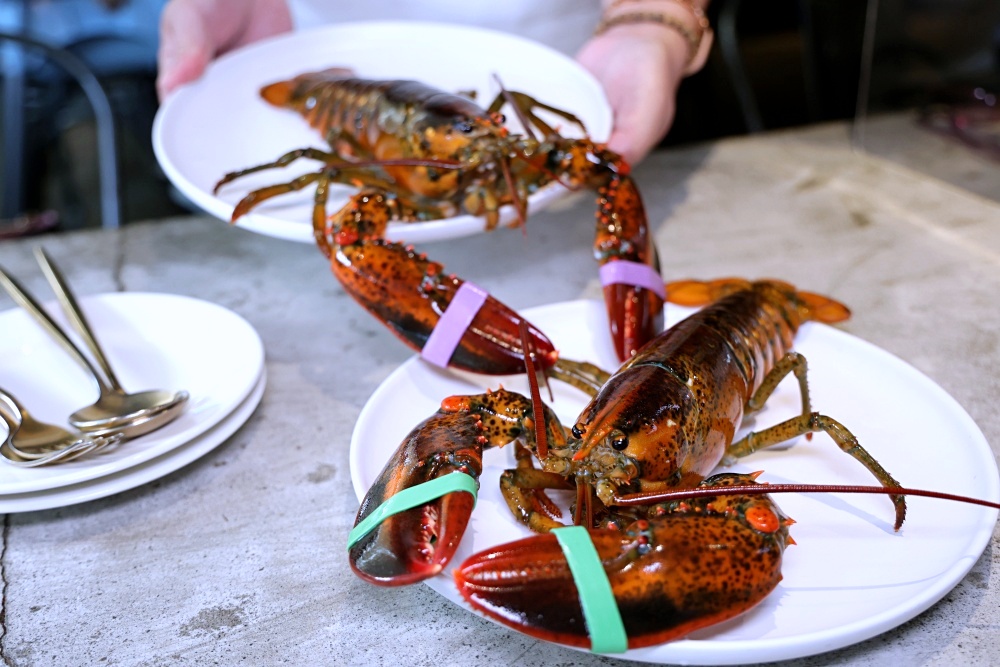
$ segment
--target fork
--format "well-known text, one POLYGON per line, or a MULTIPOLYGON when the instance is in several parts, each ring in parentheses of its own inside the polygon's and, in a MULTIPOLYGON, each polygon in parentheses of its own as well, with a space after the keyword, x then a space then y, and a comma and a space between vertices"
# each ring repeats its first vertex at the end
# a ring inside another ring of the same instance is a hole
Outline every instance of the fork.
POLYGON ((123 435, 91 436, 68 431, 60 427, 37 420, 7 391, 0 389, 0 417, 7 427, 7 437, 0 445, 0 454, 12 465, 28 468, 69 461, 102 450, 123 441, 123 435))

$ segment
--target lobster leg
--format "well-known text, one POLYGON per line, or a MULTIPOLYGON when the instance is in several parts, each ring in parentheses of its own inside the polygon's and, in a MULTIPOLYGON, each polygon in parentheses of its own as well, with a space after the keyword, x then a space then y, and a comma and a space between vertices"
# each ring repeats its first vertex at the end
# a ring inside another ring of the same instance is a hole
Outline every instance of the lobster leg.
MULTIPOLYGON (((798 416, 759 432, 751 433, 728 448, 726 455, 739 458, 759 450, 808 433, 825 432, 834 440, 841 450, 857 460, 887 489, 901 486, 870 454, 847 428, 832 418, 815 412, 798 416)), ((895 508, 895 517, 894 528, 898 531, 905 519, 906 509, 905 497, 901 495, 890 495, 895 508)))
MULTIPOLYGON (((586 136, 587 132, 585 125, 577 116, 571 113, 544 103, 524 93, 516 91, 503 90, 493 101, 486 111, 490 113, 498 113, 505 104, 511 104, 517 112, 519 117, 523 119, 542 132, 545 137, 559 137, 560 135, 554 128, 537 115, 535 109, 542 109, 560 117, 581 129, 586 136)), ((530 133, 530 127, 525 129, 530 133)))
MULTIPOLYGON (((501 389, 481 395, 448 397, 442 402, 441 409, 410 432, 390 459, 362 502, 355 523, 355 527, 377 512, 398 494, 455 472, 461 472, 476 479, 481 475, 483 449, 533 437, 531 402, 521 395, 501 389)), ((359 577, 378 585, 393 586, 414 583, 435 575, 450 561, 464 533, 474 505, 474 499, 469 493, 452 491, 440 497, 390 515, 369 532, 353 541, 349 549, 350 564, 359 577)), ((545 421, 551 424, 559 424, 550 410, 545 421)))
MULTIPOLYGON (((726 450, 727 459, 741 458, 760 450, 792 439, 799 436, 820 432, 826 432, 843 451, 859 461, 884 487, 891 488, 901 486, 862 445, 848 429, 834 419, 816 412, 811 412, 805 372, 806 366, 805 358, 795 353, 789 353, 767 374, 747 405, 752 409, 759 409, 784 377, 790 372, 796 373, 802 395, 802 414, 758 432, 751 432, 740 440, 732 443, 726 450)), ((906 508, 905 497, 900 495, 890 495, 895 508, 895 529, 899 530, 905 518, 906 508)))
POLYGON ((549 375, 554 378, 576 387, 593 397, 610 378, 611 374, 592 363, 560 359, 554 367, 549 371, 549 375))
POLYGON ((213 188, 214 195, 225 185, 244 176, 273 168, 282 168, 302 158, 306 158, 326 163, 330 163, 343 160, 339 156, 333 153, 314 148, 303 148, 287 152, 273 162, 265 163, 226 174, 213 188))
MULTIPOLYGON (((411 194, 379 171, 380 166, 401 166, 406 167, 427 162, 416 160, 379 161, 358 163, 347 161, 336 153, 331 153, 312 148, 290 151, 275 161, 227 174, 215 186, 213 192, 217 192, 225 185, 243 176, 268 169, 283 167, 303 157, 325 162, 318 171, 299 176, 290 181, 260 188, 250 192, 237 203, 231 216, 231 221, 235 222, 263 202, 278 196, 303 189, 314 183, 318 185, 314 200, 313 221, 326 219, 327 192, 330 184, 335 183, 375 189, 390 195, 398 202, 395 220, 441 219, 455 214, 455 206, 447 202, 438 202, 411 194)), ((440 162, 443 169, 451 169, 451 163, 440 162)))
POLYGON ((573 483, 564 476, 539 470, 533 466, 531 450, 527 447, 518 449, 517 458, 517 469, 503 471, 501 475, 500 485, 501 492, 512 514, 534 532, 546 532, 565 525, 556 520, 562 513, 544 493, 544 489, 552 488, 569 490, 574 488, 573 483))
POLYGON ((760 386, 754 393, 747 403, 747 413, 760 410, 777 387, 789 372, 793 373, 799 386, 802 404, 802 413, 807 414, 811 412, 811 404, 807 378, 807 362, 805 357, 791 350, 776 363, 774 367, 764 378, 760 386))

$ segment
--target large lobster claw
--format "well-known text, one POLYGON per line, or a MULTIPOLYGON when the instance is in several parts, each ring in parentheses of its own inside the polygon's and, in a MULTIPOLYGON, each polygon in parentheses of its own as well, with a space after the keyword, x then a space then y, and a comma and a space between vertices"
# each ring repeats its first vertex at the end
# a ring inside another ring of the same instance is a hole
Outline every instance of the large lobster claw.
MULTIPOLYGON (((438 574, 452 558, 463 535, 475 503, 474 495, 461 491, 453 491, 384 518, 367 534, 352 538, 349 548, 351 567, 358 576, 373 584, 391 586, 412 584, 438 574)), ((361 504, 355 523, 356 527, 400 492, 459 471, 477 480, 482 470, 482 425, 478 415, 472 413, 440 411, 416 427, 406 438, 387 463, 361 504)))
MULTIPOLYGON (((787 520, 767 496, 724 496, 677 503, 665 508, 663 516, 635 521, 624 530, 602 529, 589 532, 612 592, 631 649, 673 640, 741 613, 756 605, 779 583, 783 547, 789 543, 787 520)), ((590 649, 592 637, 568 560, 554 532, 495 547, 470 557, 453 573, 459 592, 473 607, 504 624, 541 639, 590 649)), ((702 483, 713 484, 715 477, 702 483)))
MULTIPOLYGON (((429 343, 435 330, 445 321, 445 313, 459 301, 464 288, 473 287, 456 276, 445 274, 443 266, 401 244, 387 241, 383 237, 392 213, 393 202, 385 195, 363 191, 331 218, 330 226, 315 229, 315 235, 320 248, 330 259, 333 272, 345 289, 357 302, 388 327, 405 343, 430 359, 429 343)), ((436 363, 479 373, 499 375, 521 373, 524 367, 524 346, 520 329, 521 315, 480 290, 478 304, 452 350, 447 351, 436 363)), ((540 330, 529 324, 529 345, 541 370, 549 369, 556 363, 558 355, 552 343, 540 330)))
MULTIPOLYGON (((483 448, 533 439, 532 404, 526 397, 501 389, 480 395, 448 397, 442 402, 441 409, 410 432, 388 462, 362 502, 355 523, 355 530, 376 518, 384 516, 370 531, 352 535, 348 546, 351 567, 359 577, 377 585, 392 586, 412 584, 436 575, 451 561, 465 531, 475 503, 476 481, 482 470, 483 448), (446 486, 443 495, 435 491, 430 497, 399 511, 389 510, 403 496, 438 485, 441 481, 458 482, 458 486, 446 486)), ((554 414, 548 413, 547 424, 559 424, 554 414)))

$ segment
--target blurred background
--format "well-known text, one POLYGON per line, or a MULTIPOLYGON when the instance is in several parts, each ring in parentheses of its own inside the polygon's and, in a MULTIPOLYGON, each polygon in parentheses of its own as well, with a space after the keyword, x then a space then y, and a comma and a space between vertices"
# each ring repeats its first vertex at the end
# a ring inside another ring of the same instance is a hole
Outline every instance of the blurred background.
MULTIPOLYGON (((921 129, 949 137, 982 160, 994 161, 1000 171, 1000 117, 995 96, 1000 92, 1000 2, 995 0, 714 0, 709 11, 717 35, 708 66, 681 86, 676 123, 663 145, 676 146, 728 136, 855 118, 860 148, 894 158, 894 139, 879 136, 873 118, 905 109, 921 129)), ((0 238, 44 231, 75 229, 194 213, 172 189, 152 156, 151 129, 157 106, 154 84, 159 15, 166 0, 0 0, 0 186, 0 238)))

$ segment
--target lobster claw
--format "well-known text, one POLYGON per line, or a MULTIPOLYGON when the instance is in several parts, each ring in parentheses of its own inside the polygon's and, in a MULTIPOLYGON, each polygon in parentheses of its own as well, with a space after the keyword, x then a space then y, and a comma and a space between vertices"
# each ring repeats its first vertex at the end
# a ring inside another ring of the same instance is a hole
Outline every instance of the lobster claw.
MULTIPOLYGON (((438 574, 453 557, 470 519, 482 466, 482 449, 492 446, 501 447, 533 436, 531 417, 533 409, 530 399, 501 388, 481 395, 448 397, 443 400, 439 411, 413 429, 389 460, 362 502, 348 546, 351 567, 359 577, 377 585, 394 586, 415 583, 438 574), (433 493, 423 494, 430 487, 433 493)), ((557 424, 554 414, 545 423, 557 424)))
POLYGON ((647 219, 639 192, 633 180, 626 175, 616 175, 600 191, 594 251, 599 262, 604 294, 614 347, 620 361, 627 361, 644 345, 662 331, 664 322, 664 284, 659 272, 659 263, 655 247, 649 235, 647 219))
MULTIPOLYGON (((768 595, 781 579, 780 569, 784 545, 791 543, 786 526, 790 523, 767 496, 731 496, 677 505, 661 517, 637 520, 624 530, 605 529, 588 531, 599 561, 588 580, 605 573, 630 649, 654 645, 681 638, 698 629, 726 620, 753 607, 768 595)), ((499 622, 540 639, 590 649, 596 633, 589 626, 579 591, 565 552, 554 533, 549 533, 494 547, 469 557, 453 574, 459 593, 476 609, 499 622)))
MULTIPOLYGON (((476 609, 499 622, 536 638, 583 648, 590 648, 590 638, 573 577, 555 534, 548 533, 497 546, 473 555, 453 572, 458 592, 476 609)), ((611 559, 622 550, 622 534, 615 530, 591 531, 592 540, 602 560, 611 559)))
MULTIPOLYGON (((430 360, 428 343, 450 307, 459 301, 464 287, 473 287, 456 276, 444 274, 443 266, 408 247, 382 239, 391 216, 391 202, 384 195, 365 192, 357 195, 331 219, 331 234, 324 229, 315 230, 319 246, 331 260, 332 271, 345 289, 360 305, 383 323, 406 344, 430 360)), ((524 368, 524 343, 521 338, 520 315, 494 298, 479 291, 480 301, 453 349, 448 350, 436 363, 478 373, 501 375, 522 373, 524 368)), ((540 330, 529 324, 529 345, 543 371, 556 363, 559 356, 552 343, 540 330)), ((460 312, 468 306, 456 305, 460 312)))
POLYGON ((475 503, 475 484, 482 470, 482 449, 479 416, 465 412, 442 412, 437 413, 416 427, 406 438, 386 465, 362 502, 355 523, 356 530, 370 517, 381 520, 368 532, 358 535, 352 533, 348 549, 351 567, 360 578, 377 585, 388 586, 408 585, 435 576, 450 562, 465 531, 475 503), (382 516, 391 502, 437 481, 455 480, 471 482, 471 486, 455 486, 441 495, 436 494, 406 509, 382 516))

